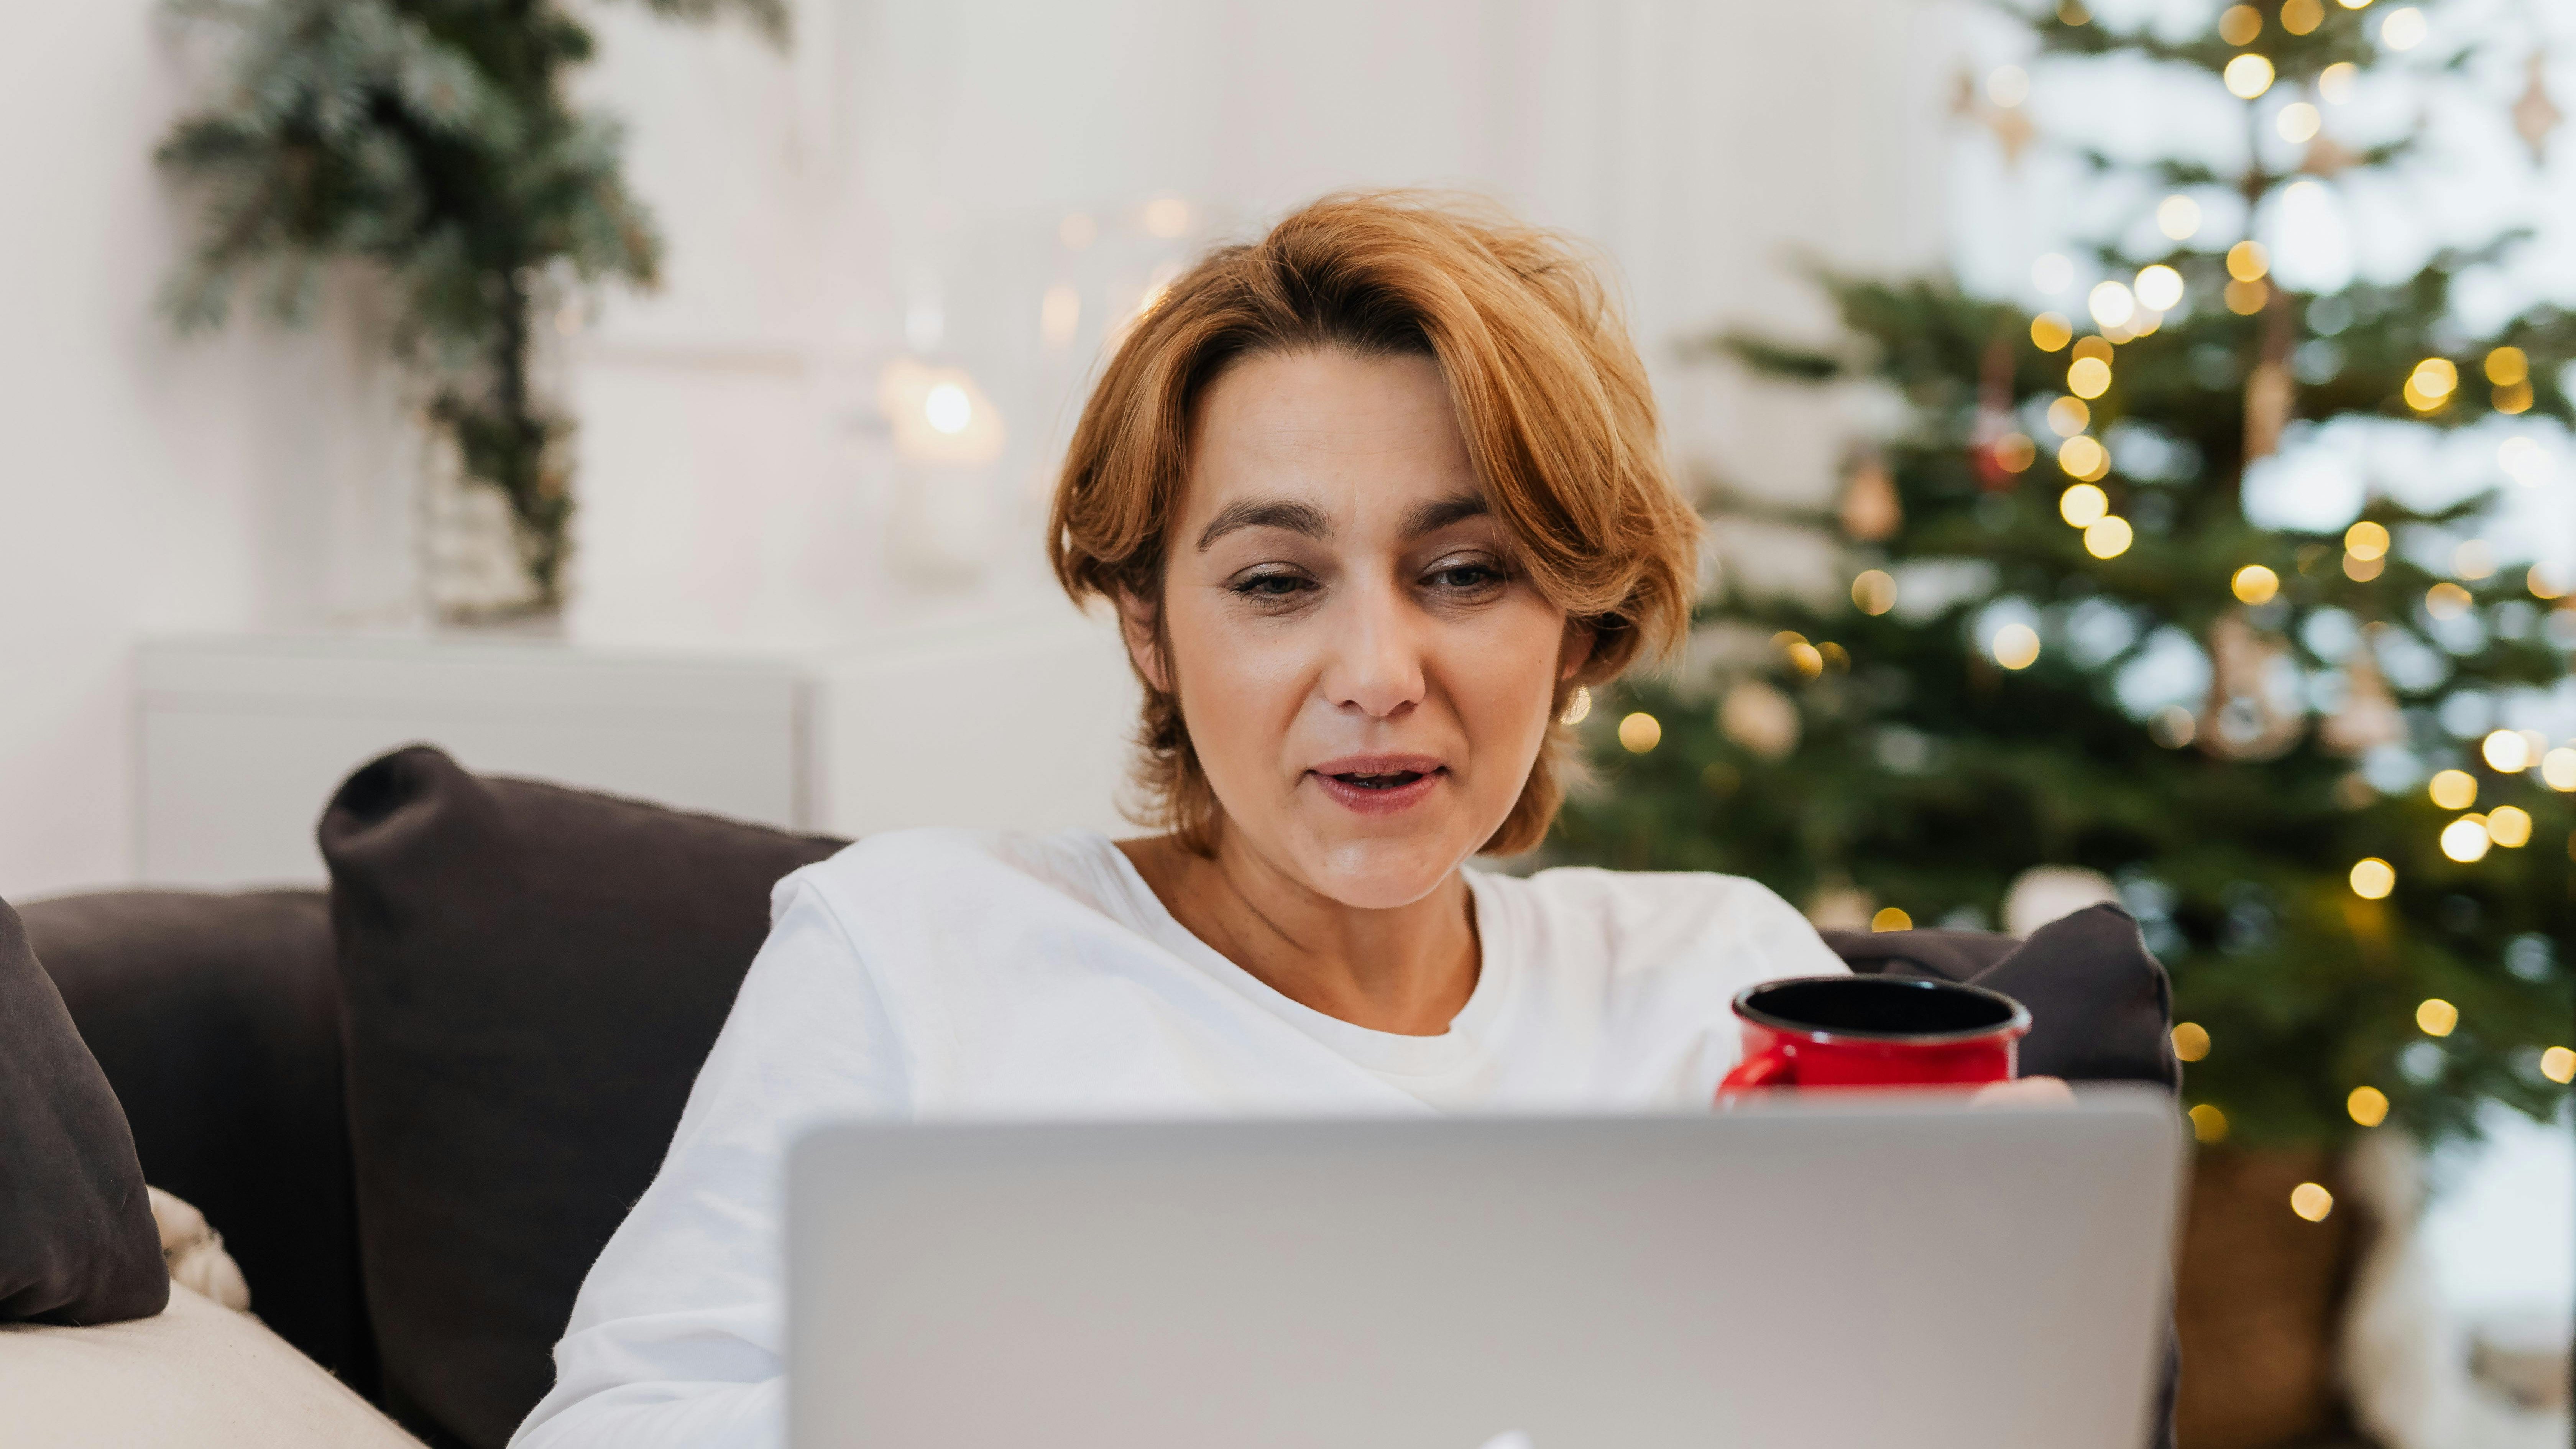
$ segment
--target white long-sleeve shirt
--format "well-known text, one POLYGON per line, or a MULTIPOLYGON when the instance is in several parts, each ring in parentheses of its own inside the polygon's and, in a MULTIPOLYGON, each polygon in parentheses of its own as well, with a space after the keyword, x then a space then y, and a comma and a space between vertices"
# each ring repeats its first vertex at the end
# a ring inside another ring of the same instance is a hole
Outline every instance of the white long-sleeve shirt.
POLYGON ((1728 876, 1555 869, 1522 879, 1469 871, 1482 963, 1470 1000, 1442 1036, 1377 1033, 1298 1005, 1186 932, 1107 837, 1088 830, 1042 835, 907 830, 873 837, 784 879, 773 893, 773 927, 698 1078, 661 1171, 590 1270, 555 1356, 558 1382, 514 1436, 513 1449, 777 1446, 784 1435, 783 1177, 787 1145, 806 1127, 829 1120, 1650 1109, 1706 1101, 1739 1052, 1729 999, 1745 984, 1846 970, 1799 915, 1762 885, 1728 876))

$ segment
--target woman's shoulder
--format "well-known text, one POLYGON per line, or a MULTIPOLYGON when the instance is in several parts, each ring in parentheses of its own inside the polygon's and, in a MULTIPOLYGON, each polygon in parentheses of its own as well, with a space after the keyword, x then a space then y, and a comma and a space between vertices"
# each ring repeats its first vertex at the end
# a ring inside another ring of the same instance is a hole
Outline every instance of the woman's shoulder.
POLYGON ((1486 888, 1516 903, 1538 935, 1558 941, 1596 941, 1614 964, 1647 965, 1710 947, 1754 948, 1801 973, 1835 971, 1842 966, 1806 918, 1767 885, 1748 878, 1707 872, 1645 872, 1586 867, 1554 867, 1524 877, 1484 876, 1486 888))
POLYGON ((818 890, 841 904, 870 912, 938 910, 962 904, 990 907, 1066 896, 1095 910, 1109 907, 1121 891, 1116 846, 1095 829, 1042 832, 952 828, 914 828, 875 833, 859 839, 827 859, 802 868, 780 883, 782 895, 802 887, 818 890))

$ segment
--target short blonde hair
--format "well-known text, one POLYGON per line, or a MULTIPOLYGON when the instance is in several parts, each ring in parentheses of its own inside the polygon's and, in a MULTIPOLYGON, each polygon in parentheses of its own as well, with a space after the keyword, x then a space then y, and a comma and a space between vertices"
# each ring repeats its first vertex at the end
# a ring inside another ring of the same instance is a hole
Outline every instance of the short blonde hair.
MULTIPOLYGON (((1119 344, 1079 418, 1054 499, 1048 545, 1057 578, 1078 603, 1093 597, 1159 604, 1168 541, 1189 472, 1190 423, 1198 398, 1228 365, 1254 355, 1338 347, 1363 357, 1422 354, 1438 364, 1490 507, 1535 588, 1593 636, 1589 659, 1555 691, 1558 716, 1577 686, 1605 682, 1639 660, 1669 656, 1688 631, 1700 523, 1667 474, 1647 373, 1596 272, 1568 241, 1469 203, 1404 193, 1330 195, 1288 215, 1257 243, 1219 247, 1171 285, 1119 344)), ((1188 848, 1211 851, 1222 811, 1193 748, 1176 696, 1146 681, 1137 779, 1147 798, 1139 822, 1167 828, 1188 848)), ((1563 799, 1565 727, 1553 723, 1519 799, 1484 851, 1512 854, 1544 838, 1563 799)))

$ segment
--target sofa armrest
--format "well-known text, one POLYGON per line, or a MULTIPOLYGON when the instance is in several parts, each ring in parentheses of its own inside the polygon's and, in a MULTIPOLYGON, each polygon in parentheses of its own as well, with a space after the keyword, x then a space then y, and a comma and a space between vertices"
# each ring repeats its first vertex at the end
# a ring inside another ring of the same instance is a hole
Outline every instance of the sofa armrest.
POLYGON ((28 936, 124 1109, 146 1180, 196 1205, 220 1233, 251 1287, 254 1309, 278 1335, 365 1394, 376 1390, 375 1357, 360 1280, 342 1077, 339 997, 326 901, 318 891, 235 894, 125 890, 29 903, 23 911, 28 936))

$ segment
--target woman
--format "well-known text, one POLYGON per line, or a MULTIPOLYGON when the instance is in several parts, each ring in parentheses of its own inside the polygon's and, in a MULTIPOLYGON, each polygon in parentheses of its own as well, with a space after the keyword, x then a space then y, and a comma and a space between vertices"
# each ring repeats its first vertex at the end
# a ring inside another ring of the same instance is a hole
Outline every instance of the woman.
POLYGON ((1563 713, 1576 691, 1675 647, 1686 628, 1699 531, 1662 465, 1653 401, 1637 354, 1585 263, 1549 235, 1400 197, 1342 197, 1297 211, 1256 245, 1219 250, 1177 283, 1125 338, 1082 416, 1057 493, 1050 547, 1067 590, 1115 607, 1145 698, 1140 777, 1162 833, 1144 839, 914 830, 873 837, 779 884, 771 933, 699 1078, 663 1169, 591 1271, 557 1355, 559 1382, 513 1441, 525 1446, 774 1444, 782 1431, 781 1174, 791 1136, 824 1118, 1654 1108, 1705 1102, 1736 1053, 1728 1000, 1746 983, 1845 969, 1800 916, 1764 887, 1732 877, 1551 870, 1523 879, 1462 869, 1472 855, 1525 851, 1543 838, 1563 793, 1563 713))

